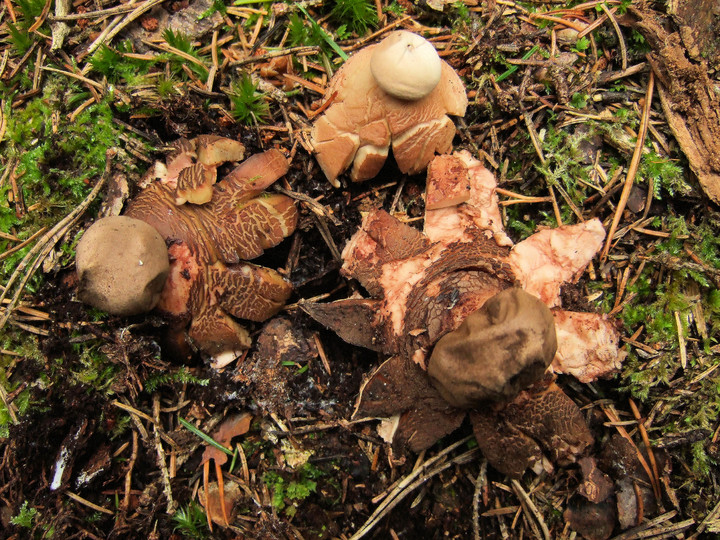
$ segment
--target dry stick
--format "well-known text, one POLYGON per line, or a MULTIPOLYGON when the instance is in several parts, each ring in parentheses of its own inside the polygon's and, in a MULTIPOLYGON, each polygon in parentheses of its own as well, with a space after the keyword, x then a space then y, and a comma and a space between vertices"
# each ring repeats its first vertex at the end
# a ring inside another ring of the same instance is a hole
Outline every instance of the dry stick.
POLYGON ((125 491, 122 504, 123 514, 128 512, 130 501, 130 496, 132 481, 132 474, 135 462, 137 458, 138 450, 138 431, 132 431, 132 447, 131 456, 128 465, 128 469, 126 474, 124 487, 125 491))
POLYGON ((624 533, 613 538, 612 540, 638 540, 654 538, 655 539, 674 538, 681 538, 683 537, 678 535, 690 527, 696 522, 691 518, 684 521, 674 524, 652 528, 644 527, 639 531, 631 533, 624 533))
MULTIPOLYGON (((70 32, 70 28, 68 24, 62 21, 58 21, 51 24, 51 29, 52 39, 50 47, 50 51, 54 52, 62 49, 65 40, 70 32)), ((55 5, 55 17, 62 17, 68 15, 71 5, 71 0, 56 0, 55 5)))
POLYGON ((449 446, 427 461, 418 467, 401 481, 397 485, 385 498, 362 527, 352 536, 350 540, 357 540, 369 532, 384 513, 385 508, 392 504, 394 499, 401 495, 401 492, 415 480, 419 476, 426 471, 434 464, 461 445, 471 440, 473 436, 469 436, 449 446))
POLYGON ((627 173, 620 200, 616 209, 610 229, 608 232, 606 243, 601 254, 601 260, 605 260, 609 252, 616 231, 627 203, 634 180, 638 170, 644 146, 645 139, 647 134, 654 87, 654 75, 652 70, 649 75, 649 79, 642 116, 635 149, 627 173))
POLYGON ((105 88, 103 85, 97 82, 82 75, 78 74, 72 72, 50 67, 45 65, 42 69, 48 71, 58 73, 68 77, 76 79, 93 87, 99 90, 104 92, 105 88))
POLYGON ((676 516, 678 512, 674 510, 672 510, 653 519, 648 521, 637 527, 635 527, 619 535, 615 536, 612 540, 627 540, 631 537, 660 525, 676 516))
POLYGON ((6 69, 9 58, 9 48, 4 51, 2 61, 0 61, 0 78, 4 73, 5 69, 6 69))
POLYGON ((333 212, 327 207, 311 197, 309 195, 276 186, 275 190, 287 196, 305 203, 314 214, 320 217, 324 217, 331 221, 336 226, 341 226, 342 222, 338 218, 334 216, 333 212))
POLYGON ((0 397, 8 413, 13 424, 18 424, 18 418, 16 412, 17 407, 10 401, 8 399, 7 391, 5 390, 4 385, 0 385, 0 397))
POLYGON ((153 397, 153 414, 155 422, 153 425, 153 430, 155 446, 158 456, 158 462, 161 469, 161 476, 167 503, 166 512, 170 515, 175 513, 177 503, 173 499, 169 473, 166 461, 166 457, 164 449, 162 445, 160 430, 158 426, 160 422, 159 416, 160 412, 160 401, 159 394, 155 393, 153 397))
POLYGON ((52 4, 52 0, 47 0, 40 14, 36 20, 31 26, 28 30, 28 33, 33 33, 41 27, 48 15, 52 4))
POLYGON ((605 12, 605 15, 609 18, 614 29, 617 35, 621 51, 622 70, 627 70, 627 54, 626 45, 619 25, 616 19, 613 14, 615 8, 611 11, 604 2, 600 4, 601 9, 605 12))
POLYGON ((72 492, 68 491, 67 490, 66 495, 77 502, 99 512, 104 513, 110 515, 114 515, 114 512, 103 507, 97 505, 72 492))
MULTIPOLYGON (((0 143, 4 138, 7 127, 7 116, 4 112, 6 105, 6 100, 0 100, 0 143)), ((0 69, 0 74, 2 71, 0 69)))
POLYGON ((658 500, 660 500, 659 496, 660 492, 659 486, 654 482, 655 478, 649 464, 642 454, 632 438, 625 428, 620 424, 620 420, 616 413, 612 408, 603 406, 602 409, 622 437, 629 441, 635 450, 636 451, 638 460, 649 478, 650 478, 654 493, 658 500))
POLYGON ((342 258, 341 254, 333 239, 328 226, 324 218, 313 213, 312 216, 323 239, 331 252, 332 255, 335 260, 341 262, 342 258))
POLYGON ((29 264, 30 268, 21 279, 16 291, 8 305, 4 307, 5 312, 0 322, 0 330, 5 326, 27 283, 38 269, 44 260, 58 242, 99 194, 110 174, 112 160, 118 152, 115 148, 107 149, 105 170, 97 184, 86 198, 77 207, 50 230, 43 237, 28 253, 20 263, 9 279, 0 297, 0 302, 5 299, 15 282, 29 264))
POLYGON ((206 65, 199 59, 181 50, 171 46, 165 43, 155 43, 146 40, 142 42, 144 45, 158 49, 164 52, 167 52, 175 55, 187 61, 205 69, 208 69, 206 65))
POLYGON ((36 41, 28 50, 23 56, 15 65, 8 77, 8 79, 12 79, 16 74, 20 72, 25 63, 29 60, 30 56, 35 52, 35 48, 38 46, 39 42, 36 41))
MULTIPOLYGON (((159 432, 161 438, 172 447, 177 448, 178 446, 176 442, 160 428, 159 424, 156 420, 145 413, 144 412, 134 408, 131 405, 115 400, 111 404, 130 413, 133 418, 137 419, 141 418, 151 423, 159 432)), ((147 433, 141 423, 138 425, 142 426, 141 434, 144 440, 147 438, 147 433)))
POLYGON ((480 531, 479 518, 480 520, 479 510, 481 495, 482 491, 487 484, 487 460, 483 460, 482 464, 475 483, 475 488, 473 498, 473 524, 474 540, 480 540, 480 531))
POLYGON ((216 75, 220 67, 217 51, 218 47, 218 32, 219 31, 215 30, 212 35, 211 48, 211 58, 212 64, 209 70, 205 88, 208 92, 212 92, 216 75))
POLYGON ((386 504, 387 500, 382 504, 383 510, 378 512, 379 507, 357 533, 356 532, 349 540, 358 540, 370 532, 374 526, 412 492, 433 477, 456 464, 468 463, 472 458, 479 453, 479 448, 473 448, 447 462, 443 463, 432 469, 428 470, 426 464, 420 467, 406 478, 419 476, 419 478, 405 487, 396 497, 386 504))
POLYGON ((704 531, 710 523, 717 520, 718 516, 720 516, 720 503, 718 503, 713 509, 705 518, 700 524, 697 529, 689 539, 689 540, 693 540, 699 537, 704 531))
MULTIPOLYGON (((529 116, 526 112, 523 112, 523 117, 534 148, 542 164, 545 165, 546 159, 542 150, 537 133, 529 116)), ((557 222, 560 227, 563 224, 561 215, 552 185, 545 178, 548 185, 548 189, 550 193, 554 214, 557 222)))
POLYGON ((522 486, 517 480, 513 479, 512 484, 513 488, 525 507, 527 507, 532 513, 536 522, 540 527, 542 531, 545 540, 550 540, 550 532, 542 516, 536 506, 532 501, 527 493, 522 486))
POLYGON ((230 67, 236 67, 265 61, 271 59, 288 55, 297 54, 295 55, 304 54, 314 54, 320 52, 320 47, 316 46, 297 46, 270 52, 260 55, 253 56, 236 61, 230 62, 230 67))
MULTIPOLYGON (((107 27, 111 29, 107 32, 103 32, 90 46, 83 56, 83 58, 91 54, 104 43, 109 41, 123 29, 135 20, 154 7, 165 0, 147 0, 126 16, 124 19, 113 26, 111 25, 107 27)), ((92 66, 88 63, 81 71, 86 74, 92 66)))
POLYGON ((646 429, 639 410, 633 399, 629 399, 630 407, 638 423, 638 428, 646 448, 653 474, 651 481, 656 498, 659 502, 661 496, 659 478, 660 476, 658 467, 649 439, 646 429))
MULTIPOLYGON (((0 254, 0 261, 8 257, 14 253, 22 249, 31 243, 41 235, 47 231, 47 227, 43 227, 35 233, 33 235, 12 248, 0 254)), ((9 240, 12 238, 5 238, 9 240)))
POLYGON ((91 19, 114 15, 122 14, 133 11, 136 7, 135 5, 121 5, 113 8, 104 9, 82 13, 50 16, 50 21, 69 21, 83 19, 91 19))
POLYGON ((367 43, 412 19, 412 16, 406 16, 400 19, 399 19, 368 36, 360 40, 358 40, 349 47, 344 48, 345 52, 350 52, 363 47, 367 43))

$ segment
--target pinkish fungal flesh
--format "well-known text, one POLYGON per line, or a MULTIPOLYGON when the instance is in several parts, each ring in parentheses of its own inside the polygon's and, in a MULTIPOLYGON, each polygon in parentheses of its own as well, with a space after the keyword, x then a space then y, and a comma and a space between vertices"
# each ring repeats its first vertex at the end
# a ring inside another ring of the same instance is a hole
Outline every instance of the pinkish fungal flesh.
MULTIPOLYGON (((597 218, 578 224, 543 230, 514 246, 502 227, 493 175, 465 151, 448 156, 436 156, 428 170, 427 191, 439 201, 443 198, 435 193, 469 192, 468 200, 426 211, 425 235, 381 211, 372 212, 366 216, 360 229, 343 249, 343 273, 359 280, 373 297, 362 304, 352 301, 307 305, 305 310, 333 329, 345 320, 344 328, 338 328, 339 333, 347 332, 348 321, 337 313, 343 310, 343 302, 352 302, 353 311, 368 310, 372 312, 373 327, 353 331, 356 336, 372 336, 374 348, 392 354, 400 352, 424 366, 429 349, 444 334, 455 329, 490 297, 508 287, 518 286, 540 298, 548 307, 558 307, 560 286, 575 279, 587 265, 602 244, 604 229, 597 218), (447 185, 456 181, 464 187, 458 189, 447 185)), ((593 321, 594 325, 586 324, 562 327, 576 333, 578 339, 588 344, 573 360, 574 364, 592 364, 594 377, 604 376, 616 370, 623 355, 617 348, 619 337, 614 325, 600 314, 584 314, 583 320, 593 321)), ((557 355, 553 370, 563 373, 563 363, 557 355)))

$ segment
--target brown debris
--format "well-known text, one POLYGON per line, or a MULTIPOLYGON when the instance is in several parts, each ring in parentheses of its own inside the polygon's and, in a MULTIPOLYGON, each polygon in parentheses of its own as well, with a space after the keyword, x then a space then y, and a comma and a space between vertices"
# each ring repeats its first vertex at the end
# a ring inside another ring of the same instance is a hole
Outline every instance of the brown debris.
MULTIPOLYGON (((652 481, 640 459, 639 450, 629 441, 619 434, 615 434, 603 446, 599 460, 601 466, 615 481, 615 488, 618 520, 622 529, 626 529, 640 524, 645 516, 656 514, 658 507, 658 502, 653 493, 652 481)), ((661 467, 666 463, 666 455, 656 450, 655 455, 659 459, 661 467)))
POLYGON ((581 468, 583 478, 583 482, 578 489, 579 493, 589 501, 593 503, 600 503, 608 499, 614 492, 612 482, 608 476, 597 467, 597 460, 592 457, 583 457, 578 462, 581 468))
POLYGON ((237 483, 233 482, 225 482, 222 491, 218 482, 213 482, 208 485, 207 493, 203 490, 198 490, 199 501, 205 510, 208 517, 213 522, 222 527, 227 527, 231 525, 236 514, 235 507, 239 501, 243 498, 243 493, 237 483))
POLYGON ((607 540, 611 536, 616 524, 616 514, 612 502, 605 502, 597 504, 593 504, 582 500, 577 500, 570 503, 564 512, 563 516, 567 523, 586 540, 607 540))
POLYGON ((263 409, 272 413, 277 413, 289 418, 295 414, 296 405, 290 397, 288 386, 289 372, 287 364, 305 364, 318 357, 317 348, 314 341, 305 330, 283 317, 275 317, 266 324, 257 339, 257 350, 238 367, 237 380, 252 383, 251 393, 256 404, 263 409))

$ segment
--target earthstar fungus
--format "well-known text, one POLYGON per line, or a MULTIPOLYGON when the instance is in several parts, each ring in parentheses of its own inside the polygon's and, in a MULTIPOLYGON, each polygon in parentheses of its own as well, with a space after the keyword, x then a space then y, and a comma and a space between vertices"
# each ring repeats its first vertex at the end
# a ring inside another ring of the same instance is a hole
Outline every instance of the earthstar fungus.
POLYGON ((459 77, 448 64, 440 59, 431 43, 420 36, 406 31, 397 31, 390 34, 380 43, 363 48, 348 59, 331 80, 325 95, 325 102, 330 104, 323 115, 314 123, 311 133, 311 141, 319 164, 328 179, 335 187, 339 187, 338 176, 352 165, 350 176, 353 181, 367 180, 377 175, 387 158, 391 146, 400 171, 413 174, 423 170, 436 154, 450 151, 456 127, 447 115, 464 116, 468 102, 464 87, 459 77))
POLYGON ((429 360, 427 373, 433 385, 447 402, 458 408, 473 408, 487 401, 505 401, 513 398, 521 391, 540 379, 554 357, 557 347, 555 327, 551 311, 537 298, 517 288, 509 288, 488 299, 483 306, 469 315, 457 329, 444 335, 435 345, 429 360))
POLYGON ((428 168, 424 232, 416 230, 379 209, 369 213, 343 250, 343 274, 358 279, 371 298, 355 297, 326 304, 306 303, 302 306, 307 313, 348 341, 392 356, 365 381, 355 415, 387 418, 383 432, 395 444, 419 452, 458 427, 468 413, 484 453, 497 469, 517 477, 528 467, 548 467, 547 457, 562 464, 574 461, 593 441, 577 406, 552 381, 552 374, 542 372, 571 373, 584 382, 615 372, 624 356, 618 349, 619 334, 607 316, 561 310, 560 286, 578 277, 601 246, 606 233, 598 220, 543 230, 515 245, 503 230, 493 175, 466 152, 436 157, 428 168), (504 320, 494 345, 497 359, 515 346, 529 362, 489 368, 486 380, 482 362, 493 362, 489 354, 494 320, 504 320), (481 321, 476 344, 467 329, 481 321), (463 383, 464 375, 480 378, 463 383), (524 330, 523 316, 532 321, 524 330), (585 344, 578 350, 571 350, 579 341, 585 344))
POLYGON ((430 42, 418 35, 405 31, 397 31, 392 33, 375 47, 370 58, 370 67, 372 75, 380 88, 388 94, 398 99, 405 100, 418 100, 428 95, 439 84, 442 74, 442 63, 437 52, 430 42))
POLYGON ((291 198, 278 194, 268 194, 263 191, 288 171, 289 163, 282 153, 273 149, 252 156, 232 169, 223 179, 215 183, 217 167, 224 161, 242 158, 244 149, 236 140, 204 135, 190 141, 180 140, 165 164, 156 164, 153 174, 154 180, 129 203, 123 219, 140 220, 159 233, 163 256, 170 259, 168 276, 164 283, 156 308, 174 321, 174 328, 182 333, 188 324, 187 335, 197 348, 212 356, 216 367, 226 364, 251 343, 248 332, 236 319, 262 321, 277 313, 291 293, 291 285, 277 271, 244 262, 257 257, 292 233, 297 223, 297 210, 291 198), (199 173, 207 182, 183 181, 199 173))

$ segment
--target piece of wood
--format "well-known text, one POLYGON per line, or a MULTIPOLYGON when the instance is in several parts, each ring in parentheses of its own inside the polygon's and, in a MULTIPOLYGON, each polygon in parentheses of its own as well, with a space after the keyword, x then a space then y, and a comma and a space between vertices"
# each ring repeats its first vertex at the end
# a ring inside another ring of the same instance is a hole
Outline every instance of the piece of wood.
POLYGON ((651 15, 639 10, 631 10, 636 19, 635 26, 653 48, 653 52, 648 57, 658 81, 658 92, 666 119, 702 188, 713 201, 720 204, 720 99, 709 76, 707 64, 701 57, 697 62, 691 60, 679 32, 667 32, 665 23, 655 14, 651 15))

